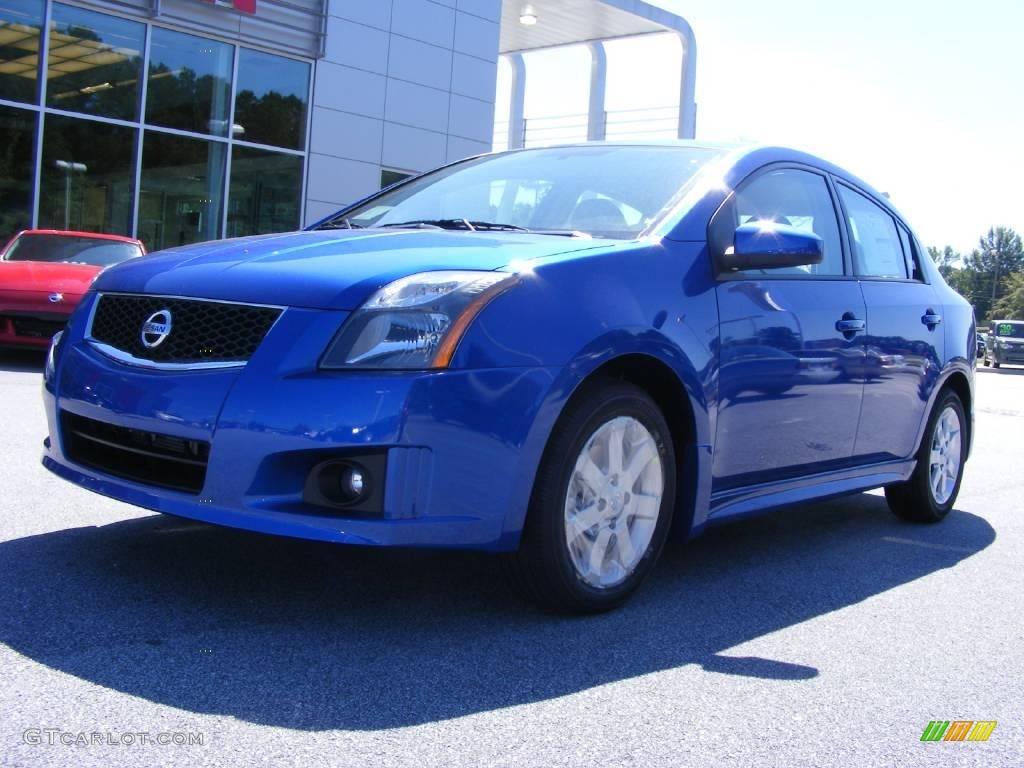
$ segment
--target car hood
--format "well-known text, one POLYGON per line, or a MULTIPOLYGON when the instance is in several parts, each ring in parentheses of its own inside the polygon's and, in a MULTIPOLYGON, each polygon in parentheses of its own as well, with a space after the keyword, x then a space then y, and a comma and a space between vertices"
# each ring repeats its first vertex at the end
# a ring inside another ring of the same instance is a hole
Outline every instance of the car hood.
POLYGON ((100 271, 101 267, 89 265, 25 261, 0 261, 0 290, 48 293, 55 292, 74 295, 80 295, 85 293, 96 274, 100 271))
POLYGON ((513 263, 608 245, 606 241, 518 233, 382 229, 370 231, 350 230, 312 231, 221 240, 162 251, 106 270, 95 283, 96 290, 204 298, 242 302, 329 309, 354 310, 378 288, 398 278, 419 272, 454 269, 495 270, 513 263))

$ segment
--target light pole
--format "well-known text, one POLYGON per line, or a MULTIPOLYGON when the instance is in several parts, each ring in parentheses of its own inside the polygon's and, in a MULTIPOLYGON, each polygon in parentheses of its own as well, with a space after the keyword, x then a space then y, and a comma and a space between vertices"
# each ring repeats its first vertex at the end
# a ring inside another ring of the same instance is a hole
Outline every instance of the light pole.
POLYGON ((994 257, 994 272, 990 310, 990 315, 993 320, 994 318, 994 311, 997 295, 999 272, 999 253, 998 249, 992 248, 988 252, 994 257))
POLYGON ((55 160, 55 166, 65 172, 65 203, 64 230, 69 230, 71 200, 70 202, 71 180, 72 173, 84 173, 88 170, 86 164, 69 161, 55 160))

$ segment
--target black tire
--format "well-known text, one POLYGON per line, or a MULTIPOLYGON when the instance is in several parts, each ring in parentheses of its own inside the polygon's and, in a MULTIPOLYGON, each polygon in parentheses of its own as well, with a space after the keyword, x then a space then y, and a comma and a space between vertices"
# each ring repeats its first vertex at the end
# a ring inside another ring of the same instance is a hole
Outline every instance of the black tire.
POLYGON ((993 368, 998 369, 1001 367, 1001 363, 997 361, 993 361, 992 366, 993 368))
POLYGON ((954 392, 948 390, 940 394, 931 413, 920 445, 916 455, 917 465, 908 481, 885 487, 885 494, 888 505, 894 514, 905 520, 917 523, 937 523, 945 518, 954 505, 961 485, 968 444, 967 432, 969 428, 960 399, 954 392), (959 467, 952 493, 944 503, 937 503, 930 481, 931 463, 930 456, 937 425, 941 416, 948 408, 952 408, 959 420, 960 430, 960 458, 959 467))
POLYGON ((521 596, 545 608, 563 613, 584 614, 600 613, 618 607, 638 588, 660 555, 670 527, 675 501, 676 470, 675 453, 669 428, 658 406, 643 390, 633 385, 613 380, 600 380, 586 385, 573 397, 552 433, 536 477, 519 549, 505 556, 506 569, 512 586, 521 596), (633 571, 618 585, 602 588, 589 585, 578 572, 570 556, 565 527, 565 501, 577 460, 590 438, 603 425, 619 416, 629 416, 640 422, 654 438, 662 466, 663 489, 661 506, 650 543, 633 571))

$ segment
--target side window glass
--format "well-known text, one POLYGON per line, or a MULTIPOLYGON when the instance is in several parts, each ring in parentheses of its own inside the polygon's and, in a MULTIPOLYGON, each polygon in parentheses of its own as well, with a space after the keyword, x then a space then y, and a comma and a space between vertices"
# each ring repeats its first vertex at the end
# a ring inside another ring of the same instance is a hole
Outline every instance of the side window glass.
POLYGON ((907 263, 895 221, 889 213, 865 196, 842 185, 838 185, 840 196, 846 209, 853 240, 852 247, 857 274, 863 276, 897 279, 904 279, 908 277, 907 263))
POLYGON ((736 226, 753 221, 772 221, 816 234, 823 240, 823 259, 820 264, 789 268, 755 271, 766 276, 799 275, 840 276, 844 274, 841 243, 835 209, 824 177, 809 172, 793 169, 783 169, 762 174, 740 188, 735 196, 736 226))
POLYGON ((908 231, 903 227, 898 224, 898 230, 903 250, 907 273, 911 279, 919 280, 923 280, 923 273, 917 260, 918 256, 908 231))

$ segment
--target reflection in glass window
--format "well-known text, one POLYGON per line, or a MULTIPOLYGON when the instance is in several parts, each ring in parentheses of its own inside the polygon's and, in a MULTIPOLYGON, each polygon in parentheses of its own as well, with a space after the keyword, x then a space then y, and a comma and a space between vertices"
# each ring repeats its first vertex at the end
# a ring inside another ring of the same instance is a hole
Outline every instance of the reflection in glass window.
POLYGON ((139 85, 144 37, 144 24, 54 3, 48 58, 47 105, 57 108, 129 120, 137 119, 139 85))
POLYGON ((820 264, 795 267, 751 271, 773 276, 796 275, 842 275, 844 270, 838 221, 825 178, 816 174, 794 169, 783 169, 762 174, 743 186, 737 193, 735 199, 737 225, 753 222, 772 222, 815 234, 823 240, 823 259, 820 264))
POLYGON ((219 236, 223 196, 223 183, 226 144, 146 131, 143 142, 139 208, 138 235, 149 251, 213 239, 219 236))
POLYGON ((303 150, 310 68, 308 63, 243 48, 239 53, 239 66, 235 113, 234 137, 252 142, 303 150))
POLYGON ((150 123, 204 134, 227 135, 233 46, 207 39, 154 27, 152 33, 147 95, 146 120, 150 123))
POLYGON ((33 154, 32 150, 36 119, 36 115, 26 110, 0 106, 0 176, 0 246, 19 230, 29 227, 31 201, 33 154))
POLYGON ((890 214, 863 195, 839 184, 839 194, 846 209, 853 238, 852 250, 858 275, 902 279, 908 277, 907 267, 895 222, 890 214))
POLYGON ((235 146, 233 150, 229 199, 230 203, 226 236, 230 237, 297 230, 299 226, 303 157, 235 146))
POLYGON ((38 102, 38 55, 43 9, 43 3, 36 0, 0 0, 0 96, 5 99, 24 102, 38 102))
POLYGON ((131 231, 132 198, 134 178, 133 152, 135 144, 136 129, 48 114, 44 120, 43 151, 39 217, 39 228, 67 229, 128 235, 131 231))

